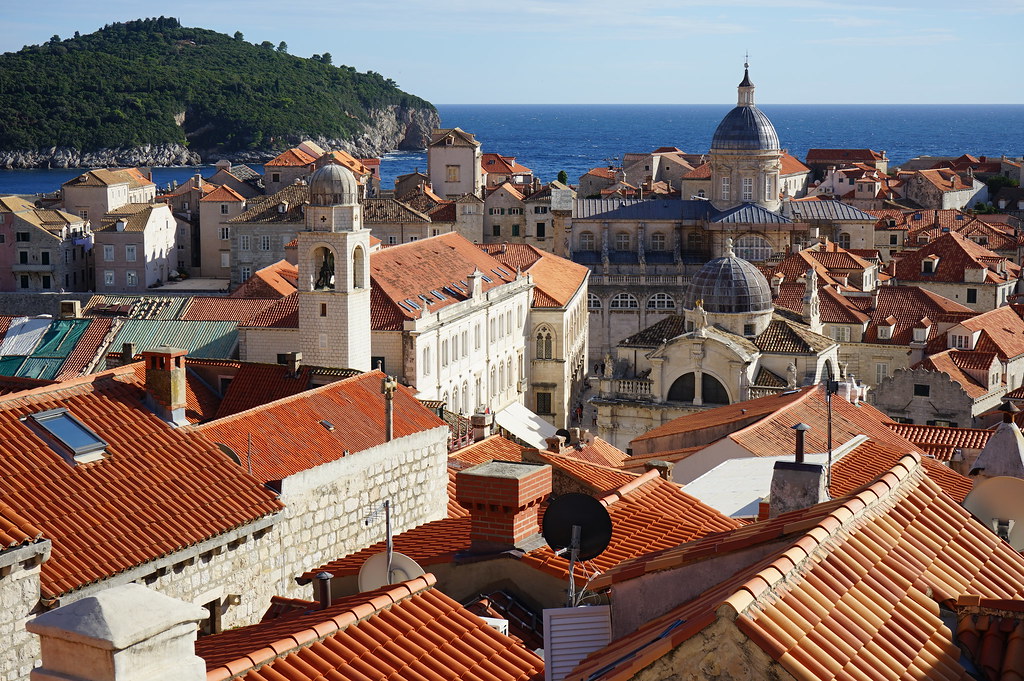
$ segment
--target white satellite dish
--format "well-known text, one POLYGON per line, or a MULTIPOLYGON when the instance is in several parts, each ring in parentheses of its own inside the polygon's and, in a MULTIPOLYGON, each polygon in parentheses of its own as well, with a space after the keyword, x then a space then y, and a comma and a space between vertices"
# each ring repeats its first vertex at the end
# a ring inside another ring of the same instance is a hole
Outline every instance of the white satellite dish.
POLYGON ((361 592, 369 591, 383 586, 413 579, 426 573, 423 568, 411 558, 399 552, 392 552, 391 559, 390 574, 388 568, 388 557, 387 552, 382 552, 372 556, 365 561, 358 574, 358 587, 361 592))
POLYGON ((1024 480, 1015 477, 999 476, 976 482, 972 490, 963 502, 963 506, 981 522, 1006 539, 1009 544, 1017 551, 1024 550, 1024 480))

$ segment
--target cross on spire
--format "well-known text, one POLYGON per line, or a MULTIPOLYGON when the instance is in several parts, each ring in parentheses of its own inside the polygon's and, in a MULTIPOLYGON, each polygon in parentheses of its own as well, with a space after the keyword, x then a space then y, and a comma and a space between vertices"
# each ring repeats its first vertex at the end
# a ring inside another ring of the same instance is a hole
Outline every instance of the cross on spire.
POLYGON ((749 52, 745 50, 745 53, 744 68, 747 69, 749 68, 749 52))

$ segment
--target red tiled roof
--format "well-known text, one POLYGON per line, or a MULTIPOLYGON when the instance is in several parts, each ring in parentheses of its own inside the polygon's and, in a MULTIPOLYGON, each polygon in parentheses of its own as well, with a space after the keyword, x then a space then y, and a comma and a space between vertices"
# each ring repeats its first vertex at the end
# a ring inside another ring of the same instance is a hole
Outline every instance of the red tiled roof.
POLYGON ((6 549, 33 543, 43 538, 43 530, 39 529, 9 506, 0 500, 0 554, 6 549))
POLYGON ((988 384, 982 384, 973 376, 965 370, 965 365, 973 366, 984 362, 987 358, 989 368, 997 359, 996 353, 979 353, 975 351, 966 351, 950 349, 927 356, 914 367, 947 374, 952 380, 960 385, 969 396, 975 399, 988 395, 990 391, 988 384), (980 355, 980 357, 965 357, 965 355, 980 355))
MULTIPOLYGON (((191 423, 198 423, 213 418, 217 411, 220 400, 210 387, 187 368, 194 363, 200 363, 204 361, 186 358, 186 400, 185 417, 191 423)), ((140 387, 145 385, 145 366, 144 362, 139 361, 128 364, 134 370, 134 377, 140 387)))
POLYGON ((914 251, 905 251, 900 258, 893 260, 887 271, 901 281, 911 281, 923 284, 930 282, 968 283, 968 270, 984 270, 984 283, 1000 283, 1019 278, 1021 271, 1018 265, 955 231, 951 231, 914 251), (932 273, 922 272, 922 260, 937 260, 932 273))
POLYGON ((1014 306, 1003 306, 977 315, 969 319, 961 321, 960 325, 974 332, 981 332, 975 347, 980 350, 997 352, 1002 360, 1012 359, 1024 353, 1024 322, 1014 306))
MULTIPOLYGON (((831 286, 821 285, 819 289, 819 297, 821 321, 825 323, 862 324, 868 320, 869 316, 859 309, 853 301, 839 293, 831 286)), ((806 289, 804 283, 782 283, 780 287, 779 295, 774 300, 775 305, 798 313, 802 311, 804 293, 806 289)))
POLYGON ((531 173, 530 169, 520 164, 516 161, 515 157, 505 156, 495 153, 483 153, 481 156, 481 168, 486 173, 492 173, 509 175, 516 174, 531 173))
POLYGON ((808 163, 818 163, 830 161, 858 162, 867 161, 872 162, 884 159, 884 154, 868 149, 809 149, 807 153, 806 159, 808 163))
POLYGON ((347 599, 338 605, 308 615, 288 617, 203 639, 196 647, 219 660, 228 658, 215 648, 219 643, 240 656, 209 670, 207 681, 221 681, 238 676, 245 681, 322 681, 326 679, 411 679, 457 678, 466 681, 539 681, 543 676, 543 660, 513 639, 500 633, 435 588, 436 579, 431 574, 347 599))
POLYGON ((180 315, 180 320, 215 321, 225 321, 244 322, 260 314, 279 301, 276 297, 272 299, 195 296, 180 315))
POLYGON ((505 461, 521 461, 523 446, 498 435, 493 435, 451 453, 450 458, 468 465, 476 465, 494 460, 505 461))
MULTIPOLYGON (((961 322, 979 313, 940 295, 919 287, 899 285, 879 287, 874 309, 870 311, 872 321, 864 335, 863 342, 895 345, 909 345, 913 338, 913 327, 924 317, 937 322, 961 322), (893 327, 891 339, 878 339, 877 324, 891 316, 897 320, 893 327)), ((928 338, 929 342, 939 337, 939 327, 936 323, 931 328, 928 338)))
POLYGON ((491 281, 481 280, 481 290, 485 292, 516 279, 515 271, 509 271, 498 261, 457 233, 450 233, 391 247, 371 254, 371 327, 376 330, 400 330, 405 319, 419 319, 425 310, 429 313, 468 298, 468 288, 462 284, 476 269, 491 281), (444 300, 440 300, 431 291, 440 291, 444 300), (429 296, 430 304, 421 299, 421 295, 429 296), (402 301, 412 301, 414 306, 402 301))
MULTIPOLYGON (((905 453, 893 448, 884 446, 872 441, 868 441, 859 445, 836 461, 831 468, 829 495, 834 498, 844 497, 871 483, 898 463, 905 453)), ((973 481, 932 458, 922 457, 921 463, 929 477, 948 495, 958 503, 962 503, 973 487, 973 481)))
POLYGON ((605 167, 597 167, 590 170, 585 174, 605 179, 614 180, 616 176, 616 169, 605 167))
POLYGON ((908 456, 859 494, 745 526, 619 566, 613 574, 600 575, 592 585, 598 587, 654 571, 678 567, 714 555, 773 542, 780 543, 766 557, 597 652, 587 657, 567 679, 574 681, 630 677, 717 620, 762 649, 789 674, 798 679, 969 679, 959 662, 960 654, 940 616, 939 603, 952 608, 962 594, 1019 601, 1024 595, 1024 558, 950 498, 925 472, 916 456, 908 456))
POLYGON ((53 541, 51 557, 42 565, 41 588, 44 595, 56 596, 204 540, 284 508, 273 496, 206 438, 187 429, 171 428, 143 406, 143 391, 133 365, 0 398, 0 495, 9 506, 53 541), (93 463, 72 465, 53 450, 46 439, 18 417, 63 407, 108 443, 106 458, 93 463))
POLYGON ((102 350, 113 338, 111 332, 116 320, 108 318, 94 318, 80 338, 55 377, 55 381, 61 381, 80 376, 98 358, 102 350))
POLYGON ((246 298, 257 299, 282 298, 291 294, 297 290, 298 271, 296 266, 284 260, 278 262, 256 271, 251 277, 227 297, 234 298, 246 298))
POLYGON ((479 245, 483 250, 515 272, 516 268, 531 275, 535 285, 532 306, 536 308, 558 308, 565 307, 583 284, 589 272, 590 268, 541 250, 529 244, 514 244, 505 243, 479 245))
POLYGON ((784 176, 794 174, 809 173, 810 169, 794 157, 787 153, 783 152, 781 155, 781 165, 780 174, 784 176))
POLYGON ((697 180, 698 179, 710 179, 711 175, 711 163, 705 163, 695 167, 694 169, 686 173, 682 177, 685 179, 697 180))
POLYGON ((954 171, 947 169, 929 169, 916 171, 916 175, 926 180, 939 190, 945 192, 958 191, 966 189, 970 189, 972 185, 965 182, 961 175, 954 171))
POLYGON ((285 167, 306 166, 311 164, 316 160, 313 156, 298 148, 292 148, 280 154, 273 159, 266 162, 263 166, 280 167, 285 167))
POLYGON ((200 201, 205 202, 244 202, 245 198, 227 185, 223 185, 211 191, 201 198, 200 201))
POLYGON ((628 484, 636 478, 636 474, 625 472, 618 468, 594 463, 588 460, 576 458, 571 454, 558 454, 536 449, 525 452, 529 459, 551 464, 554 468, 582 483, 591 490, 591 495, 605 495, 628 484))
POLYGON ((298 292, 294 292, 282 298, 258 314, 239 324, 243 326, 269 328, 298 328, 298 292))
POLYGON ((983 449, 994 431, 991 430, 897 423, 893 422, 885 424, 906 439, 918 445, 932 444, 965 449, 983 449))
MULTIPOLYGON (((262 482, 280 480, 296 473, 385 443, 385 399, 380 386, 385 375, 379 371, 370 371, 195 427, 208 438, 231 448, 262 482), (332 424, 333 430, 321 422, 332 424)), ((445 425, 443 421, 416 399, 410 389, 399 385, 394 397, 394 439, 445 425)))
POLYGON ((275 364, 261 364, 245 362, 241 363, 218 407, 215 418, 219 419, 297 394, 311 388, 309 366, 302 366, 297 376, 292 376, 287 366, 275 364))

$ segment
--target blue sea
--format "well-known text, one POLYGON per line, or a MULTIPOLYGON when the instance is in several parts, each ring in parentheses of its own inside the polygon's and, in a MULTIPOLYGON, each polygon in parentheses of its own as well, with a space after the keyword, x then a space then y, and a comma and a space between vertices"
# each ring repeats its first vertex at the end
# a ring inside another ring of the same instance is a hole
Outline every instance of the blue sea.
MULTIPOLYGON (((616 162, 626 152, 647 152, 662 146, 674 146, 693 154, 707 152, 717 124, 730 109, 730 105, 438 105, 444 127, 459 127, 476 135, 486 151, 515 157, 545 182, 556 179, 558 172, 564 169, 573 183, 592 167, 616 162)), ((762 109, 774 123, 783 147, 802 160, 809 148, 867 148, 886 151, 894 166, 918 155, 1023 155, 1024 105, 761 105, 762 109)), ((82 171, 72 170, 0 170, 0 194, 51 192, 82 171)), ((426 153, 394 152, 383 157, 381 171, 384 188, 393 186, 394 177, 417 169, 426 170, 426 153)), ((155 168, 154 179, 162 187, 174 181, 183 182, 195 173, 196 168, 155 168)), ((203 175, 212 175, 212 165, 198 168, 203 175)))

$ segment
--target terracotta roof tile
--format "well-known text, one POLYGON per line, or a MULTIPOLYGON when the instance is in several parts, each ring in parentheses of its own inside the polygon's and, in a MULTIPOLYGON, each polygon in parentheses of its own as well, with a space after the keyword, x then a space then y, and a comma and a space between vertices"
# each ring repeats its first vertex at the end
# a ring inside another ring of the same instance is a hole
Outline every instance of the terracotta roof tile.
POLYGON ((263 165, 274 167, 285 167, 306 166, 311 164, 316 160, 313 156, 298 148, 293 148, 283 152, 273 159, 268 161, 263 165))
POLYGON ((419 319, 425 311, 429 313, 468 298, 468 287, 462 283, 476 270, 482 272, 481 289, 485 292, 516 279, 516 273, 505 268, 502 264, 457 233, 450 233, 395 246, 373 253, 370 258, 371 280, 371 327, 376 330, 400 330, 405 319, 419 319), (430 302, 423 301, 419 296, 427 296, 430 302))
POLYGON ((923 284, 934 282, 968 283, 972 281, 967 272, 980 270, 984 272, 984 281, 979 283, 1002 283, 1020 277, 1020 266, 955 231, 951 231, 914 251, 905 251, 901 257, 892 261, 887 271, 892 274, 900 281, 911 281, 923 284), (934 273, 922 272, 923 260, 933 260, 934 273))
POLYGON ((91 320, 89 326, 82 335, 54 378, 58 381, 79 377, 85 373, 97 363, 102 351, 113 338, 113 334, 116 330, 115 320, 107 318, 96 318, 91 320))
POLYGON ((885 424, 906 439, 918 445, 940 445, 965 449, 983 449, 993 432, 991 430, 897 423, 893 422, 885 424))
POLYGON ((300 225, 304 223, 303 205, 309 202, 309 189, 307 184, 292 184, 271 195, 252 197, 247 201, 243 212, 228 220, 228 224, 243 223, 247 224, 264 223, 282 223, 300 225))
POLYGON ((222 185, 206 194, 200 201, 207 202, 245 202, 245 198, 227 185, 222 185))
POLYGON ((51 557, 42 565, 41 588, 44 595, 59 595, 224 532, 281 509, 281 503, 206 438, 187 429, 171 428, 143 406, 143 391, 135 367, 128 366, 0 398, 0 462, 0 495, 9 506, 53 541, 51 557), (108 443, 107 457, 94 463, 71 465, 19 417, 55 408, 66 409, 108 443), (130 542, 120 541, 123 534, 132 537, 130 542))
POLYGON ((991 392, 988 384, 981 384, 975 376, 965 370, 965 365, 970 366, 982 364, 987 360, 986 372, 997 359, 997 355, 993 353, 949 349, 928 356, 914 367, 947 374, 952 380, 960 385, 969 396, 976 399, 987 395, 991 392))
POLYGON ((429 216, 394 198, 369 198, 363 200, 361 204, 363 209, 363 224, 394 223, 428 223, 432 221, 429 216))
POLYGON ((784 176, 787 175, 809 173, 810 169, 794 157, 784 151, 781 155, 781 165, 780 174, 784 176))
POLYGON ((498 435, 493 435, 451 453, 450 458, 468 465, 476 465, 494 460, 505 461, 521 461, 523 446, 498 435))
POLYGON ((284 298, 296 292, 297 288, 298 273, 297 266, 282 260, 257 271, 245 282, 227 297, 255 299, 284 298))
MULTIPOLYGON (((292 474, 385 443, 385 400, 380 388, 384 373, 373 371, 307 391, 195 427, 209 439, 229 446, 251 469, 255 477, 264 482, 282 479, 292 474)), ((394 439, 445 425, 441 419, 415 399, 410 389, 400 385, 394 396, 394 439)))
MULTIPOLYGON (((927 290, 913 286, 898 285, 879 287, 873 310, 868 311, 872 320, 863 336, 863 342, 896 345, 909 345, 913 339, 913 328, 925 316, 936 322, 957 323, 975 316, 979 313, 956 302, 927 290), (896 323, 892 329, 892 339, 879 339, 877 330, 878 324, 890 316, 895 317, 896 323)), ((942 337, 939 334, 939 324, 934 324, 929 333, 928 340, 932 341, 942 337)))
POLYGON ((43 530, 36 527, 4 502, 0 501, 0 554, 6 549, 33 543, 43 538, 43 530))
MULTIPOLYGON (((191 423, 197 423, 214 418, 221 400, 213 391, 200 377, 188 368, 203 361, 186 358, 186 398, 185 417, 191 423)), ((133 362, 129 357, 128 364, 134 371, 134 376, 139 385, 145 386, 145 363, 140 361, 133 362)))
POLYGON ((806 159, 808 163, 818 163, 830 161, 840 161, 852 163, 857 162, 875 162, 884 158, 884 153, 880 153, 869 149, 809 149, 807 153, 806 159))
POLYGON ((225 321, 244 322, 265 311, 277 302, 276 297, 272 299, 229 297, 197 296, 192 299, 179 318, 183 320, 212 321, 225 321))
POLYGON ((795 677, 807 680, 845 678, 960 679, 969 677, 959 663, 960 654, 940 616, 939 603, 953 608, 961 594, 977 594, 984 598, 1020 600, 1024 594, 1024 558, 965 511, 928 476, 916 456, 908 456, 856 496, 844 498, 715 535, 623 565, 594 581, 598 586, 650 570, 669 569, 734 549, 772 542, 780 542, 766 557, 702 593, 586 658, 568 678, 572 681, 620 678, 652 663, 716 620, 736 628, 795 677), (668 645, 653 646, 671 626, 668 645))
MULTIPOLYGON (((429 575, 362 595, 362 601, 354 599, 309 616, 291 617, 219 635, 230 649, 243 650, 259 643, 245 639, 250 630, 261 641, 274 634, 262 631, 261 627, 271 628, 283 638, 260 650, 252 650, 244 657, 209 670, 208 681, 218 681, 244 673, 244 681, 263 681, 270 679, 297 681, 350 678, 411 679, 459 678, 468 681, 539 681, 543 676, 543 661, 518 641, 502 634, 433 587, 436 580, 429 575), (310 624, 319 617, 321 624, 310 624)), ((215 654, 216 636, 201 642, 208 654, 215 654)))
POLYGON ((960 325, 974 332, 981 332, 975 347, 980 350, 997 352, 1002 360, 1012 359, 1024 353, 1024 321, 1014 306, 1003 306, 961 321, 960 325))
POLYGON ((111 231, 116 231, 117 222, 124 220, 125 224, 124 231, 131 232, 143 232, 150 221, 153 211, 158 209, 169 210, 166 204, 160 203, 153 204, 139 203, 129 203, 106 213, 100 221, 92 223, 94 232, 111 231))
MULTIPOLYGON (((831 471, 829 494, 834 498, 850 495, 861 488, 872 483, 879 477, 896 465, 906 453, 894 448, 867 441, 856 447, 833 464, 831 471)), ((973 487, 972 480, 956 472, 936 460, 922 456, 922 464, 929 477, 951 498, 958 503, 962 503, 973 487)))

